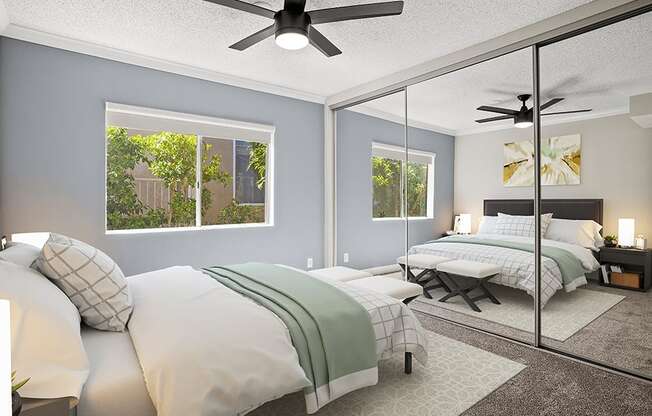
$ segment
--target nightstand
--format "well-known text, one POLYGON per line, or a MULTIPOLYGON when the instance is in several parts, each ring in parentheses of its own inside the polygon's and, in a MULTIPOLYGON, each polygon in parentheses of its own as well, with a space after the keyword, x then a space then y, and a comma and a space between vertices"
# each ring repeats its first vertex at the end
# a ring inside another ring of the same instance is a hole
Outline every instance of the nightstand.
POLYGON ((643 250, 617 247, 601 247, 599 254, 599 263, 609 265, 619 265, 623 267, 624 271, 641 274, 641 286, 638 288, 625 287, 611 284, 605 284, 600 275, 600 284, 604 286, 617 287, 623 289, 645 291, 649 290, 652 285, 652 249, 643 250))
POLYGON ((74 414, 74 410, 69 409, 69 398, 41 399, 37 399, 23 398, 22 410, 19 415, 22 416, 68 416, 74 414))

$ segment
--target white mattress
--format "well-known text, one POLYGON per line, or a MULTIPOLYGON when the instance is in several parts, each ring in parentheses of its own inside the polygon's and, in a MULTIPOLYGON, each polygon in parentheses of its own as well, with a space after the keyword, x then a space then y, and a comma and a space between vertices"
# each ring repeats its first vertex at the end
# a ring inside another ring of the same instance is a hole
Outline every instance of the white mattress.
POLYGON ((82 338, 90 363, 90 373, 83 390, 77 410, 77 416, 155 416, 156 412, 148 394, 140 365, 128 332, 112 332, 95 330, 87 327, 82 327, 82 338))

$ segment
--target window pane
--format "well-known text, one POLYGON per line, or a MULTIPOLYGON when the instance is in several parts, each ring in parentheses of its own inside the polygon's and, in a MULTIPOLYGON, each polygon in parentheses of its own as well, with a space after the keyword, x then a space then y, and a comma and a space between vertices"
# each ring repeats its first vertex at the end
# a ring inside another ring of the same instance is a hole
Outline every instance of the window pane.
POLYGON ((158 132, 129 129, 115 126, 108 126, 107 134, 107 230, 140 229, 195 226, 195 174, 197 137, 193 135, 162 131, 158 132))
POLYGON ((427 217, 428 181, 428 165, 414 162, 408 162, 407 180, 408 186, 407 192, 408 214, 411 217, 427 217))
POLYGON ((203 138, 202 165, 202 225, 265 223, 265 189, 267 145, 260 143, 213 138, 203 138))
POLYGON ((401 217, 401 161, 393 159, 378 157, 373 156, 372 162, 373 200, 373 218, 391 218, 401 217))

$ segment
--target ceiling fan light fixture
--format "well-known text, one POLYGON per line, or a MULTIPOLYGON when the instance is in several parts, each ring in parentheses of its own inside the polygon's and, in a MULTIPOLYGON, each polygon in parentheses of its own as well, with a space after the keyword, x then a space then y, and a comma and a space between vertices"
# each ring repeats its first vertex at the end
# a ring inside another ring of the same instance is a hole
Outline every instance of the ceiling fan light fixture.
POLYGON ((513 125, 517 128, 528 128, 532 126, 533 126, 533 122, 527 121, 518 121, 513 125))
POLYGON ((278 46, 284 49, 291 50, 298 50, 304 48, 309 44, 309 40, 305 33, 297 31, 285 31, 276 34, 275 41, 278 46))

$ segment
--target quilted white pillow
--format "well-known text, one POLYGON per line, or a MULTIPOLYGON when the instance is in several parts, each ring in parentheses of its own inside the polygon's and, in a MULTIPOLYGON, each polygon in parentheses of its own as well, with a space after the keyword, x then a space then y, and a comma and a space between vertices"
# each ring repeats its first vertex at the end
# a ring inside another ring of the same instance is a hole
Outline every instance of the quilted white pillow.
POLYGON ((37 265, 44 275, 51 279, 70 299, 78 309, 84 322, 88 325, 99 330, 118 331, 124 330, 133 308, 132 299, 123 274, 118 266, 111 258, 101 251, 83 242, 61 235, 52 233, 45 244, 37 261, 37 265))
MULTIPOLYGON (((499 213, 497 222, 496 223, 496 234, 529 237, 533 238, 535 234, 534 216, 516 216, 499 213)), ((541 215, 541 232, 544 236, 552 218, 552 213, 541 215)))
POLYGON ((552 219, 552 220, 545 236, 547 239, 565 242, 596 250, 604 243, 599 233, 603 226, 592 220, 580 220, 552 219))
POLYGON ((63 292, 44 276, 34 269, 6 261, 0 260, 0 298, 10 300, 12 368, 17 372, 18 380, 30 377, 30 381, 20 389, 21 396, 37 398, 79 397, 89 372, 89 365, 80 334, 80 319, 79 312, 63 292))
POLYGON ((496 230, 496 225, 498 218, 497 216, 483 216, 481 219, 478 230, 478 234, 495 234, 496 230))
POLYGON ((4 251, 0 251, 0 260, 4 260, 13 263, 28 267, 32 265, 38 257, 41 249, 31 245, 20 243, 11 243, 4 251))

